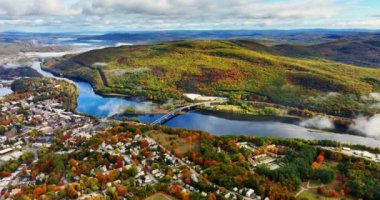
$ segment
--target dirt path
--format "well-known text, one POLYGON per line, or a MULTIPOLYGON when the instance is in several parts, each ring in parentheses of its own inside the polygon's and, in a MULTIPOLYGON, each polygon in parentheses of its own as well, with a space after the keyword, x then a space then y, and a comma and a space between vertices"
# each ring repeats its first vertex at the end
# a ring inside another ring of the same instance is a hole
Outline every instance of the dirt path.
POLYGON ((322 184, 318 186, 310 186, 310 181, 308 181, 306 187, 306 188, 302 186, 301 185, 301 190, 298 192, 296 192, 298 193, 294 196, 297 197, 305 191, 309 190, 310 189, 315 189, 321 187, 325 186, 323 185, 325 184, 322 184))

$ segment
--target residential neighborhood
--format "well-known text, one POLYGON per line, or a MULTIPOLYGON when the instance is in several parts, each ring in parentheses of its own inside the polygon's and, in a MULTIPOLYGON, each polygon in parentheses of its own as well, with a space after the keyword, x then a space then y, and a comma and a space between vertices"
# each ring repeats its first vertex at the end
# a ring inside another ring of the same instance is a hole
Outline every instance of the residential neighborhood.
MULTIPOLYGON (((331 197, 343 197, 349 195, 348 189, 341 189, 339 193, 337 188, 346 188, 352 182, 347 182, 348 173, 342 164, 353 169, 366 161, 369 168, 375 168, 379 161, 380 155, 376 150, 368 148, 360 149, 332 142, 320 141, 300 141, 248 136, 215 136, 207 133, 129 121, 119 121, 115 119, 98 119, 71 111, 72 99, 68 98, 73 90, 64 87, 63 83, 56 80, 42 79, 33 84, 44 85, 49 91, 36 87, 24 86, 1 100, 0 113, 0 199, 60 199, 64 198, 75 199, 94 199, 108 197, 115 199, 144 199, 158 195, 167 195, 171 198, 184 200, 191 199, 205 200, 209 199, 256 200, 287 199, 295 196, 301 197, 310 193, 331 197), (311 180, 319 185, 310 186, 311 180)), ((361 168, 366 174, 368 169, 361 168)))

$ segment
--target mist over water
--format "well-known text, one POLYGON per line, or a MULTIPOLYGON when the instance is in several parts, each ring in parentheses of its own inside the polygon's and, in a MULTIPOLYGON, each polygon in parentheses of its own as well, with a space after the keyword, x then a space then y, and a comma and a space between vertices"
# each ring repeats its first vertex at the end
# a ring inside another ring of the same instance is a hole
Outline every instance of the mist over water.
POLYGON ((324 116, 318 116, 308 119, 302 120, 299 124, 304 127, 313 128, 324 130, 331 130, 335 129, 335 125, 334 124, 328 117, 324 116))
POLYGON ((286 138, 296 138, 314 140, 331 140, 351 144, 360 144, 368 146, 376 147, 380 146, 380 141, 373 138, 345 134, 325 133, 315 132, 303 127, 294 124, 279 122, 279 121, 267 119, 267 121, 256 120, 253 116, 251 121, 245 121, 222 118, 218 116, 209 115, 205 115, 201 113, 191 112, 184 115, 181 115, 164 124, 171 127, 177 127, 181 128, 206 131, 213 134, 220 135, 245 135, 264 136, 286 138))
MULTIPOLYGON (((360 144, 375 147, 380 146, 380 141, 370 138, 345 134, 328 134, 313 132, 304 127, 294 124, 281 122, 274 120, 266 119, 266 121, 256 121, 253 117, 251 121, 246 120, 242 121, 238 119, 227 119, 217 116, 203 114, 194 112, 190 112, 179 116, 171 120, 165 125, 173 127, 206 131, 216 135, 235 134, 239 134, 261 136, 268 136, 286 138, 297 138, 315 140, 332 140, 345 143, 360 144)), ((132 107, 146 111, 153 108, 151 103, 140 102, 118 97, 104 97, 96 94, 90 84, 86 82, 76 81, 72 81, 79 89, 77 112, 91 115, 97 117, 106 117, 124 112, 125 108, 132 107)), ((303 122, 304 124, 318 128, 331 128, 331 124, 322 117, 303 122)), ((136 117, 142 122, 147 123, 152 122, 163 115, 137 115, 136 117)), ((37 62, 33 65, 36 70, 41 72, 44 76, 51 77, 55 77, 51 73, 41 70, 40 63, 37 62)))
POLYGON ((378 115, 371 117, 360 116, 355 119, 354 120, 354 125, 353 123, 350 127, 351 130, 356 131, 369 137, 373 137, 379 139, 380 139, 380 114, 376 114, 378 115))
MULTIPOLYGON (((189 114, 179 116, 169 121, 166 125, 173 127, 178 127, 188 129, 196 129, 206 131, 215 134, 241 134, 263 136, 268 136, 288 138, 297 138, 317 140, 333 140, 346 143, 361 144, 375 147, 380 146, 380 141, 375 139, 345 134, 327 134, 312 132, 306 128, 324 129, 326 130, 335 129, 333 124, 327 117, 317 117, 299 122, 299 124, 292 124, 280 122, 275 120, 259 121, 246 121, 226 119, 216 116, 205 115, 200 113, 187 113, 189 114)), ((98 117, 107 117, 119 114, 124 112, 126 108, 133 107, 137 110, 148 112, 155 107, 150 103, 140 102, 118 97, 104 97, 96 94, 90 84, 86 82, 74 81, 70 81, 76 84, 80 91, 79 91, 77 112, 92 115, 98 117)), ((374 118, 362 118, 358 119, 356 125, 350 128, 371 137, 378 137, 378 129, 375 125, 380 120, 376 117, 374 118)), ((163 115, 136 115, 143 122, 151 122, 163 115)), ((31 66, 46 77, 56 77, 52 74, 42 70, 39 62, 35 62, 31 66)), ((377 94, 372 94, 367 97, 376 101, 378 96, 377 94)), ((337 94, 329 94, 332 95, 339 95, 337 94)))
POLYGON ((134 107, 139 109, 146 110, 152 109, 151 104, 147 103, 128 100, 124 98, 116 97, 103 97, 99 95, 95 94, 95 93, 92 87, 89 83, 78 81, 74 83, 78 86, 79 90, 78 102, 77 111, 81 113, 86 113, 98 117, 107 117, 123 113, 127 107, 134 107))

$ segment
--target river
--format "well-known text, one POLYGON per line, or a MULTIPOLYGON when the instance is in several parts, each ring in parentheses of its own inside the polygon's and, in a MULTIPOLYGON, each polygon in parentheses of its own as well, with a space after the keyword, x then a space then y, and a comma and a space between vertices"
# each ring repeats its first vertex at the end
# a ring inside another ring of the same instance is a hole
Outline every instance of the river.
MULTIPOLYGON (((374 147, 380 147, 380 141, 372 138, 345 134, 314 132, 306 128, 299 126, 295 123, 285 122, 276 118, 267 118, 253 117, 249 119, 242 120, 237 118, 225 118, 221 116, 198 112, 197 111, 177 116, 165 124, 166 126, 205 131, 218 135, 243 135, 266 136, 286 138, 295 138, 315 140, 332 140, 350 144, 359 144, 374 147)), ((151 103, 147 102, 139 102, 118 97, 104 97, 96 94, 90 84, 86 82, 68 80, 75 84, 79 89, 77 112, 92 115, 98 117, 106 117, 117 113, 127 106, 131 106, 138 107, 142 109, 150 109, 151 103)), ((135 116, 142 122, 151 122, 163 115, 141 115, 135 116)), ((35 62, 32 67, 46 77, 56 77, 52 74, 41 69, 40 62, 35 62)))
POLYGON ((0 100, 3 97, 13 93, 13 92, 10 87, 9 85, 13 82, 12 81, 6 80, 0 80, 0 100))
POLYGON ((0 97, 3 97, 12 93, 13 91, 12 92, 11 88, 7 87, 1 87, 0 90, 0 97))

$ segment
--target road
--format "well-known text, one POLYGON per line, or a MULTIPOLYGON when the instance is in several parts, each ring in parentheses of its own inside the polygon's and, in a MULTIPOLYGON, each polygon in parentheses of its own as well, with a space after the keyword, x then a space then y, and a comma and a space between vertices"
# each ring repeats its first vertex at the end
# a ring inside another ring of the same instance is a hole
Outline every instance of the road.
POLYGON ((308 181, 306 187, 306 188, 302 186, 301 185, 301 190, 294 196, 297 197, 305 191, 309 190, 310 189, 315 189, 321 187, 325 186, 323 185, 325 184, 322 184, 318 186, 310 186, 310 181, 308 181))

